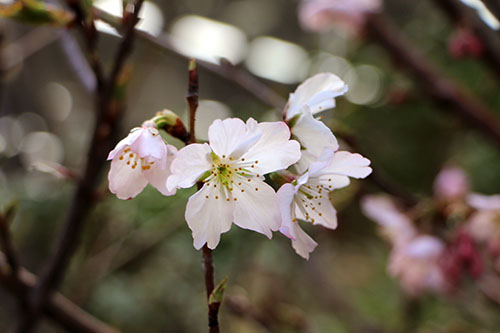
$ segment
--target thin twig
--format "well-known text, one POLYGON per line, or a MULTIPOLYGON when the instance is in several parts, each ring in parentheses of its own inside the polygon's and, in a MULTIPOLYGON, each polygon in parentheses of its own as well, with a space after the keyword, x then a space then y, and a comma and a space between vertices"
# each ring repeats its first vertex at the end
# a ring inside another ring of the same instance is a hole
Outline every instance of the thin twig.
POLYGON ((379 14, 377 15, 371 15, 366 22, 366 31, 369 37, 383 47, 392 57, 397 63, 402 65, 421 83, 421 87, 432 97, 438 102, 446 106, 449 111, 454 113, 488 137, 495 145, 500 146, 500 122, 486 106, 469 94, 461 87, 438 71, 409 41, 404 38, 397 28, 396 28, 385 18, 379 14))
MULTIPOLYGON (((59 293, 54 293, 49 299, 46 306, 43 311, 51 319, 69 332, 82 333, 94 332, 95 333, 116 333, 120 332, 109 326, 86 312, 59 293)), ((36 277, 25 269, 19 266, 17 277, 0 269, 0 280, 2 285, 9 292, 20 298, 35 286, 37 281, 36 277)), ((0 252, 0 268, 8 264, 5 254, 0 252)))
MULTIPOLYGON (((70 260, 77 246, 80 233, 84 221, 95 201, 95 190, 99 184, 100 176, 108 153, 115 142, 119 132, 119 125, 124 106, 113 100, 113 93, 120 73, 128 56, 132 50, 134 27, 138 20, 138 14, 144 0, 137 0, 133 11, 124 21, 126 33, 118 49, 109 79, 104 81, 97 53, 91 55, 91 62, 97 81, 97 116, 84 174, 79 182, 54 253, 50 257, 37 285, 30 294, 29 309, 18 325, 16 332, 29 332, 35 327, 41 310, 49 295, 60 283, 68 266, 70 260)), ((96 42, 93 38, 93 28, 83 28, 89 35, 88 42, 89 52, 96 52, 94 48, 96 42)), ((81 8, 72 2, 72 6, 82 25, 87 23, 78 14, 81 8)))
POLYGON ((189 109, 189 143, 196 143, 195 124, 196 111, 199 104, 199 98, 198 94, 199 86, 198 73, 196 63, 194 59, 189 60, 189 65, 188 76, 189 74, 188 83, 188 89, 186 97, 188 103, 189 109))

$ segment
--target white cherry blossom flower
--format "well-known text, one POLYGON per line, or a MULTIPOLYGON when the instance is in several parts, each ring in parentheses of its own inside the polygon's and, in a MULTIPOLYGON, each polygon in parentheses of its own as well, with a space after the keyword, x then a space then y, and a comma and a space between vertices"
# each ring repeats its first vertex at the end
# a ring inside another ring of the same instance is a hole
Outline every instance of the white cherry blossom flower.
POLYGON ((471 235, 478 241, 493 244, 500 244, 500 195, 492 195, 488 196, 475 193, 470 193, 467 198, 467 201, 470 206, 477 210, 470 217, 467 224, 467 228, 471 235))
POLYGON ((320 73, 304 81, 290 96, 287 104, 284 110, 284 118, 290 127, 293 138, 298 140, 302 148, 302 157, 297 167, 299 172, 305 171, 321 154, 325 148, 337 150, 338 146, 337 140, 329 128, 322 122, 314 118, 314 115, 331 108, 335 108, 335 98, 344 94, 348 90, 347 86, 340 78, 333 74, 329 73, 320 73))
POLYGON ((251 118, 245 124, 241 119, 231 118, 223 120, 215 120, 209 129, 209 144, 192 144, 180 149, 171 167, 172 173, 167 182, 168 189, 172 190, 178 187, 188 188, 203 180, 203 187, 188 200, 185 217, 193 235, 195 248, 199 249, 206 243, 209 248, 214 249, 219 242, 221 233, 228 232, 233 222, 240 227, 261 233, 271 238, 272 232, 279 229, 281 220, 276 192, 264 182, 263 175, 278 170, 285 169, 300 158, 300 146, 296 141, 290 140, 290 131, 284 122, 270 122, 258 123, 251 118))
POLYGON ((110 191, 116 195, 119 199, 130 199, 138 195, 145 187, 149 183, 165 195, 171 195, 175 194, 176 190, 168 190, 166 186, 166 181, 170 173, 170 165, 178 149, 173 146, 165 144, 154 122, 150 121, 146 121, 140 128, 134 128, 126 138, 122 139, 112 151, 108 154, 108 160, 112 160, 110 170, 108 176, 110 191))
POLYGON ((366 178, 373 170, 369 167, 370 161, 360 155, 344 151, 335 151, 326 149, 317 161, 312 164, 304 174, 291 183, 284 184, 278 191, 278 196, 282 218, 281 232, 292 240, 292 246, 299 255, 308 260, 310 254, 318 244, 301 229, 298 223, 298 219, 332 229, 337 228, 337 220, 336 211, 330 200, 330 191, 347 186, 350 182, 349 177, 358 178, 366 178))

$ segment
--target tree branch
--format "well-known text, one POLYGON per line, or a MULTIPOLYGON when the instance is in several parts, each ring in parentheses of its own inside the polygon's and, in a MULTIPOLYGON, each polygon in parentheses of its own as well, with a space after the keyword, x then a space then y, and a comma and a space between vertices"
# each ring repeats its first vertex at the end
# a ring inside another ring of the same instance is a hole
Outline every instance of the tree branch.
MULTIPOLYGON (((125 62, 132 49, 134 29, 143 0, 137 0, 133 10, 123 21, 126 32, 117 51, 111 73, 108 80, 104 80, 97 54, 95 47, 96 40, 93 39, 94 28, 85 28, 84 31, 93 38, 88 38, 88 45, 91 64, 97 79, 97 116, 84 174, 78 184, 69 210, 54 252, 48 261, 37 285, 30 293, 29 302, 29 307, 16 329, 16 332, 30 332, 36 325, 40 312, 51 292, 60 284, 72 256, 77 246, 81 229, 84 221, 95 201, 95 190, 99 184, 102 170, 108 153, 111 149, 117 138, 119 131, 119 126, 124 107, 120 101, 113 99, 113 95, 116 84, 125 62)), ((81 10, 78 4, 71 2, 71 6, 80 20, 81 26, 85 25, 85 21, 81 21, 82 17, 81 10)))
POLYGON ((380 45, 385 48, 395 61, 405 67, 420 83, 422 88, 439 103, 447 107, 450 112, 454 113, 488 137, 495 145, 500 146, 500 122, 486 106, 469 94, 461 87, 451 80, 442 75, 410 42, 405 39, 394 26, 381 15, 371 15, 366 22, 366 31, 369 37, 380 45))
MULTIPOLYGON (((82 333, 94 332, 95 333, 118 333, 119 331, 107 325, 83 310, 59 293, 54 293, 49 299, 43 311, 46 315, 60 325, 69 332, 82 333)), ((7 291, 19 298, 32 289, 36 285, 37 281, 36 277, 31 273, 20 266, 17 275, 7 273, 4 269, 0 269, 0 281, 7 291)), ((5 254, 0 252, 0 267, 5 267, 8 263, 5 254)))
POLYGON ((475 35, 480 39, 484 49, 482 57, 487 62, 499 81, 500 79, 500 46, 495 32, 490 29, 479 17, 473 9, 456 0, 434 0, 434 2, 450 20, 458 25, 464 25, 472 30, 475 35))

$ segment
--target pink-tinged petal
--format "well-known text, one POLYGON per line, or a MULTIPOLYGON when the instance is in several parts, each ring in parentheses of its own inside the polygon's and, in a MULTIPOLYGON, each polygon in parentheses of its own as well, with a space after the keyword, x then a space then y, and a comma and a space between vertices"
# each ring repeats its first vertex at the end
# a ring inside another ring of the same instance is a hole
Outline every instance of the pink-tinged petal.
POLYGON ((304 195, 299 195, 296 200, 295 213, 298 219, 313 223, 315 225, 322 225, 322 226, 333 230, 337 228, 337 216, 336 211, 329 198, 328 192, 323 193, 325 194, 308 198, 304 195))
POLYGON ((243 156, 247 162, 251 162, 254 167, 248 168, 255 173, 262 175, 275 171, 285 169, 292 164, 298 161, 301 155, 299 142, 290 139, 290 132, 288 126, 283 122, 264 122, 258 124, 258 128, 262 131, 262 135, 259 139, 243 156))
POLYGON ((496 241, 494 240, 500 239, 500 224, 497 222, 500 221, 500 211, 496 210, 480 210, 474 213, 469 219, 466 225, 468 231, 472 236, 475 240, 482 242, 487 242, 490 240, 496 241))
POLYGON ((132 143, 130 144, 130 148, 137 154, 142 158, 150 157, 156 160, 160 160, 164 158, 167 153, 167 147, 161 136, 156 128, 148 128, 141 131, 141 135, 132 143))
POLYGON ((469 205, 476 209, 481 210, 500 210, 500 195, 492 195, 490 196, 473 193, 467 197, 467 201, 469 205))
POLYGON ((306 108, 302 110, 302 114, 292 128, 292 135, 299 141, 302 148, 302 156, 298 164, 298 172, 303 172, 309 168, 312 163, 316 162, 319 157, 320 157, 326 148, 335 151, 339 148, 337 140, 329 128, 321 121, 314 119, 310 111, 306 108))
POLYGON ((280 227, 281 222, 280 209, 276 193, 270 186, 257 178, 253 178, 250 182, 246 181, 238 182, 234 182, 233 196, 237 199, 234 214, 234 223, 242 228, 252 230, 263 234, 270 238, 272 237, 272 231, 277 231, 280 227))
POLYGON ((246 124, 240 118, 229 118, 224 120, 216 119, 209 128, 209 132, 208 133, 210 146, 216 155, 222 158, 231 156, 234 153, 238 157, 258 140, 260 136, 260 132, 255 128, 253 128, 249 131, 246 124))
POLYGON ((191 144, 179 150, 174 160, 171 165, 171 170, 172 174, 167 181, 167 187, 168 191, 172 191, 176 188, 188 188, 194 185, 204 173, 211 169, 212 161, 211 153, 212 151, 208 144, 191 144))
POLYGON ((339 151, 335 153, 331 163, 329 166, 322 170, 323 175, 322 178, 328 177, 328 175, 340 175, 347 176, 355 178, 364 178, 368 176, 373 170, 369 167, 371 161, 357 153, 352 153, 345 151, 339 151))
POLYGON ((302 229, 297 222, 293 222, 292 225, 294 234, 296 235, 296 239, 292 241, 292 246, 298 255, 302 257, 307 260, 309 259, 309 254, 316 248, 318 244, 306 233, 302 229))
POLYGON ((371 219, 380 225, 384 232, 395 245, 405 244, 406 243, 417 235, 417 232, 408 216, 404 214, 400 211, 389 197, 382 195, 375 195, 371 196, 365 196, 361 202, 361 207, 364 215, 371 219))
POLYGON ((290 95, 288 103, 286 107, 286 120, 288 120, 299 114, 304 105, 308 106, 313 114, 335 107, 335 97, 337 97, 344 94, 348 89, 347 85, 336 75, 329 73, 319 73, 306 80, 290 95))
POLYGON ((168 196, 176 194, 176 188, 169 190, 167 187, 167 180, 171 173, 170 168, 173 161, 177 153, 177 149, 173 146, 169 145, 168 150, 167 156, 165 157, 164 168, 156 167, 152 165, 150 170, 144 171, 144 175, 151 185, 157 189, 161 194, 168 196))
POLYGON ((436 258, 440 256, 443 252, 445 248, 443 242, 439 239, 435 237, 427 235, 423 235, 415 238, 411 241, 405 249, 406 254, 415 258, 436 258))
POLYGON ((134 128, 125 138, 118 142, 118 143, 114 149, 108 154, 108 156, 107 160, 111 160, 115 158, 116 156, 121 154, 122 152, 126 147, 131 145, 141 136, 144 129, 140 128, 134 128))
POLYGON ((292 222, 292 205, 295 194, 295 186, 289 183, 288 183, 281 186, 277 193, 278 200, 281 214, 281 225, 279 231, 286 236, 292 240, 297 239, 292 225, 295 222, 292 222))
POLYGON ((463 198, 468 193, 469 189, 469 185, 467 177, 462 169, 455 167, 447 167, 440 171, 434 182, 434 190, 436 197, 446 200, 454 200, 463 198))
POLYGON ((120 199, 125 200, 130 199, 138 195, 145 187, 148 183, 142 172, 141 165, 138 163, 133 169, 132 166, 135 165, 125 158, 120 159, 119 155, 116 155, 114 159, 112 160, 110 170, 108 174, 109 187, 110 191, 120 199))
POLYGON ((218 244, 220 240, 220 235, 230 230, 232 222, 234 207, 234 202, 225 200, 222 196, 219 189, 212 186, 204 185, 200 190, 189 198, 186 208, 185 217, 188 225, 192 232, 194 243, 194 247, 199 250, 206 244, 210 249, 214 249, 218 244))

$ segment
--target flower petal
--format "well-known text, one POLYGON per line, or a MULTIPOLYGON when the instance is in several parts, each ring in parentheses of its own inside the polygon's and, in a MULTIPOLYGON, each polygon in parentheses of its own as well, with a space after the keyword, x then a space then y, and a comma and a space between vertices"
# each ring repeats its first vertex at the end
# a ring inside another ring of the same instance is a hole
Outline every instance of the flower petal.
POLYGON ((144 175, 151 185, 155 187, 158 191, 164 195, 168 196, 173 195, 177 192, 175 186, 171 191, 167 187, 167 180, 171 173, 170 168, 173 161, 178 150, 173 146, 169 145, 168 148, 168 153, 166 157, 165 156, 164 168, 158 167, 153 167, 149 170, 144 172, 144 175))
POLYGON ((294 93, 290 95, 288 103, 286 107, 286 120, 289 120, 299 113, 303 106, 306 105, 311 109, 312 114, 314 114, 335 107, 335 100, 334 98, 344 94, 348 89, 347 85, 336 75, 329 73, 319 73, 306 80, 296 89, 294 93))
POLYGON ((304 195, 299 194, 295 202, 297 203, 295 213, 298 218, 316 225, 318 224, 330 229, 336 229, 338 224, 337 221, 337 214, 335 209, 329 198, 329 194, 325 193, 324 195, 308 198, 304 195))
POLYGON ((364 178, 368 176, 373 170, 369 167, 371 161, 357 153, 352 153, 345 151, 337 151, 334 155, 332 162, 329 166, 322 170, 323 178, 329 175, 340 175, 347 176, 355 178, 364 178))
POLYGON ((339 148, 337 140, 329 128, 322 122, 313 118, 312 114, 306 107, 302 113, 302 114, 292 128, 293 137, 298 139, 302 148, 302 156, 297 166, 299 172, 303 172, 308 169, 310 165, 316 161, 321 156, 325 149, 329 149, 335 151, 339 148))
POLYGON ((118 142, 118 143, 115 147, 108 155, 108 156, 107 160, 111 160, 115 158, 115 156, 121 154, 124 149, 132 144, 141 136, 144 129, 142 128, 134 128, 125 138, 118 142))
POLYGON ((309 259, 309 254, 316 248, 318 244, 306 233, 303 230, 297 222, 292 222, 293 232, 296 236, 296 240, 292 240, 292 246, 298 255, 302 257, 307 260, 309 259))
POLYGON ((290 132, 288 126, 283 122, 264 122, 257 125, 262 134, 258 141, 250 148, 248 152, 243 155, 246 161, 251 162, 255 162, 254 167, 252 167, 252 171, 258 174, 263 175, 278 170, 286 169, 289 166, 299 160, 301 155, 299 142, 290 139, 290 132))
POLYGON ((478 194, 476 193, 471 193, 467 198, 467 203, 474 208, 480 210, 500 210, 500 195, 490 195, 490 196, 478 194))
POLYGON ((292 224, 292 205, 295 194, 295 186, 290 183, 288 183, 281 186, 277 193, 278 200, 281 214, 281 225, 279 231, 290 239, 295 240, 296 238, 292 224))
POLYGON ((162 160, 167 153, 167 147, 161 136, 156 128, 147 128, 141 130, 141 134, 134 142, 130 144, 130 148, 137 154, 142 158, 151 157, 157 160, 162 160))
POLYGON ((120 199, 125 200, 130 199, 138 195, 145 187, 148 183, 142 172, 141 166, 139 163, 132 169, 133 164, 126 159, 120 159, 120 154, 115 154, 115 156, 111 163, 110 170, 108 174, 109 187, 110 191, 120 199))
POLYGON ((252 230, 263 234, 270 238, 272 237, 272 231, 277 231, 280 227, 281 221, 280 210, 276 193, 271 187, 259 179, 253 178, 250 182, 244 181, 238 183, 235 181, 233 196, 237 198, 234 214, 234 223, 242 228, 252 230))
POLYGON ((220 240, 220 234, 230 231, 234 208, 233 200, 228 202, 221 196, 220 190, 211 186, 204 185, 200 190, 189 198, 186 208, 185 217, 188 225, 192 232, 194 243, 194 247, 199 250, 206 243, 209 248, 214 249, 218 244, 220 240))
POLYGON ((208 134, 209 138, 210 146, 216 155, 220 157, 226 156, 228 157, 234 153, 238 157, 258 140, 261 134, 259 130, 255 127, 248 128, 246 124, 239 118, 229 118, 224 120, 216 119, 209 128, 208 134))
POLYGON ((212 158, 211 155, 211 149, 209 145, 205 143, 206 144, 192 144, 180 149, 171 165, 172 174, 167 181, 167 187, 168 191, 172 191, 176 188, 188 188, 194 185, 205 172, 211 169, 212 158))

